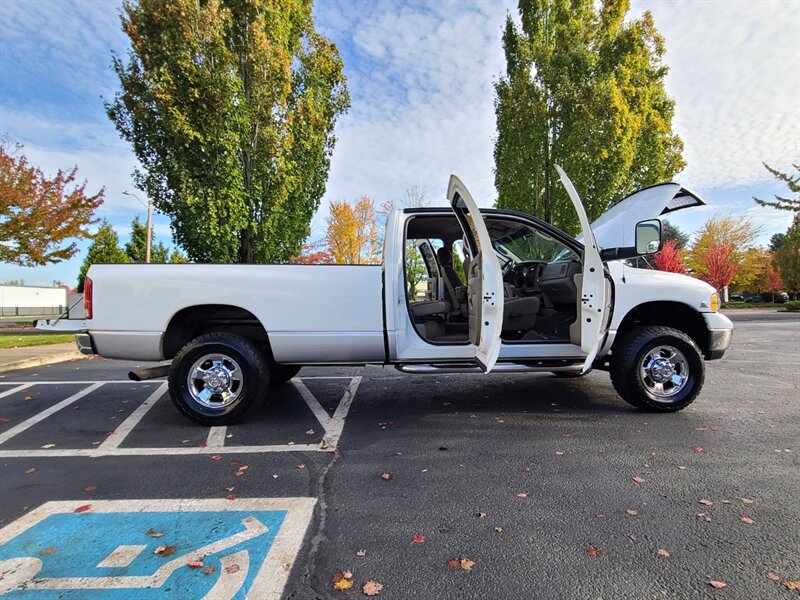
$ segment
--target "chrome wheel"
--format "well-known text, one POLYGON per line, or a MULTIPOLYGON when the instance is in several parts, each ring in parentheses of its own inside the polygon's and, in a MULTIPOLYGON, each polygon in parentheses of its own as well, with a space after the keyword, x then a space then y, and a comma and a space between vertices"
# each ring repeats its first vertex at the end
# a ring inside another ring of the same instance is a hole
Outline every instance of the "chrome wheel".
POLYGON ((642 383, 655 400, 669 400, 680 392, 686 385, 690 377, 688 362, 683 353, 675 347, 666 345, 660 345, 645 353, 640 364, 639 373, 642 383))
POLYGON ((222 354, 206 354, 196 361, 189 370, 187 380, 188 391, 195 401, 208 408, 222 408, 230 405, 236 401, 243 389, 243 378, 242 371, 238 363, 229 356, 222 354))

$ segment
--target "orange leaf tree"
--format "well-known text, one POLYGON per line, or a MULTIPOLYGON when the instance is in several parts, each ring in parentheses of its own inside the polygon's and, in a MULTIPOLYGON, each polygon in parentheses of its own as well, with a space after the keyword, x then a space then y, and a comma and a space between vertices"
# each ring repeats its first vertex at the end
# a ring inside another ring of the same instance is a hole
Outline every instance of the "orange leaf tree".
POLYGON ((733 259, 733 244, 726 242, 714 242, 709 245, 708 250, 705 256, 705 272, 700 275, 701 279, 707 282, 717 290, 722 290, 731 283, 738 269, 737 265, 733 259))
POLYGON ((301 254, 292 259, 292 264, 331 264, 334 262, 331 253, 325 248, 324 241, 308 243, 303 244, 301 254))
POLYGON ((654 258, 656 269, 663 271, 686 274, 687 270, 683 257, 683 253, 678 247, 678 242, 674 239, 669 239, 664 242, 662 250, 655 254, 654 258))
POLYGON ((85 194, 86 182, 76 186, 77 166, 65 171, 59 170, 53 178, 47 178, 41 170, 30 165, 21 151, 22 145, 13 146, 4 139, 0 144, 0 262, 13 263, 23 266, 40 266, 50 263, 57 263, 75 256, 78 249, 76 243, 66 241, 91 237, 87 227, 97 221, 93 219, 94 212, 104 199, 104 188, 94 195, 85 194))
POLYGON ((326 240, 328 248, 334 263, 345 264, 376 264, 380 262, 380 241, 373 200, 367 197, 361 197, 354 206, 346 201, 336 202, 331 202, 326 240))
POLYGON ((717 280, 722 268, 719 261, 723 256, 728 265, 724 270, 732 270, 733 275, 725 285, 729 285, 733 282, 735 286, 745 285, 753 279, 761 261, 757 257, 761 255, 754 246, 761 229, 744 217, 724 216, 715 215, 708 220, 697 234, 691 249, 687 254, 687 264, 698 277, 707 281, 717 280), (712 265, 716 272, 711 272, 712 265))

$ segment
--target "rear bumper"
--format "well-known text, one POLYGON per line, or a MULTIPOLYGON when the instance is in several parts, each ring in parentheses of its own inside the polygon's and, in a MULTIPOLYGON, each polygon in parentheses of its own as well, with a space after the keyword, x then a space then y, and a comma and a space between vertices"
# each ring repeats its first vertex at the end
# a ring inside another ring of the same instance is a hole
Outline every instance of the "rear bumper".
POLYGON ((703 313, 708 329, 708 349, 705 355, 706 360, 713 360, 721 358, 730 346, 733 330, 733 324, 726 316, 718 313, 703 313))
POLYGON ((76 344, 79 351, 80 352, 85 355, 96 355, 97 353, 93 340, 90 334, 86 333, 76 335, 76 344))

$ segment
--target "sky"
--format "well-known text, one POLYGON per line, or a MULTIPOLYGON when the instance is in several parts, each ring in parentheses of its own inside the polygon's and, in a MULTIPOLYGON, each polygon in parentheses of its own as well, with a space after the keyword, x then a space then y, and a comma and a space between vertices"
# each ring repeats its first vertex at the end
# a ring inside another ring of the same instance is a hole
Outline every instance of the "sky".
MULTIPOLYGON (((496 196, 493 179, 493 145, 496 134, 493 85, 505 69, 500 37, 507 13, 516 16, 516 3, 505 0, 462 1, 318 0, 314 12, 318 29, 336 43, 342 54, 353 106, 336 125, 337 142, 322 207, 312 222, 312 237, 323 234, 328 202, 370 196, 377 203, 403 197, 409 187, 423 188, 434 203, 443 203, 449 174, 459 175, 482 206, 491 206, 496 196)), ((769 198, 786 190, 762 167, 762 160, 784 171, 800 161, 800 0, 695 0, 689 1, 631 0, 631 19, 649 9, 666 40, 667 92, 677 101, 673 129, 684 139, 687 167, 674 179, 701 195, 709 205, 677 213, 669 220, 692 233, 712 214, 744 214, 762 228, 761 243, 790 226, 791 214, 755 205, 752 196, 769 198)), ((0 134, 24 145, 25 156, 49 175, 77 164, 79 178, 87 179, 89 194, 105 186, 106 199, 97 216, 109 219, 125 243, 133 216, 147 217, 145 208, 125 190, 147 200, 131 183, 136 159, 105 114, 103 101, 112 99, 119 85, 111 66, 112 51, 124 56, 129 45, 119 26, 119 2, 112 0, 0 0, 0 134)), ((23 278, 28 285, 51 285, 56 279, 74 285, 88 242, 81 242, 82 252, 69 261, 33 269, 0 263, 0 281, 23 278)), ((167 216, 154 216, 154 239, 172 244, 167 216)))

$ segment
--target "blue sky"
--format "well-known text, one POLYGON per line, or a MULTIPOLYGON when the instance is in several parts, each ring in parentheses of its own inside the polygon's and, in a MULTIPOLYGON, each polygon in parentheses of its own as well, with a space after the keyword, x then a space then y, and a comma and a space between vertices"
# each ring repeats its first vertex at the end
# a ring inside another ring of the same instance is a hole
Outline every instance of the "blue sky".
MULTIPOLYGON (((318 28, 335 41, 342 52, 352 100, 352 109, 337 125, 338 142, 322 207, 312 223, 313 235, 323 233, 328 201, 370 196, 377 202, 402 197, 408 187, 420 186, 435 202, 444 195, 449 173, 459 175, 484 206, 494 200, 492 147, 495 133, 492 84, 504 69, 500 37, 506 12, 515 13, 513 1, 400 2, 318 0, 315 11, 318 28)), ((800 160, 800 2, 796 0, 748 2, 632 0, 630 16, 650 9, 667 43, 668 91, 678 102, 674 128, 684 140, 687 168, 675 179, 701 194, 710 206, 675 214, 673 223, 694 232, 710 214, 746 214, 763 228, 762 242, 789 227, 789 214, 755 206, 751 196, 769 197, 784 190, 761 167, 761 160, 783 169, 800 160)), ((111 220, 124 243, 133 216, 145 217, 145 208, 121 192, 128 190, 144 197, 130 182, 135 159, 104 113, 103 100, 112 98, 118 84, 110 66, 112 50, 122 55, 128 46, 118 22, 118 2, 102 0, 0 0, 0 132, 25 145, 28 158, 48 172, 77 165, 91 192, 106 186, 106 201, 98 215, 111 220)), ((68 262, 32 269, 0 264, 0 280, 22 278, 29 284, 49 284, 56 279, 74 284, 83 254, 68 262)), ((170 244, 168 219, 161 215, 155 217, 155 238, 170 244)))

